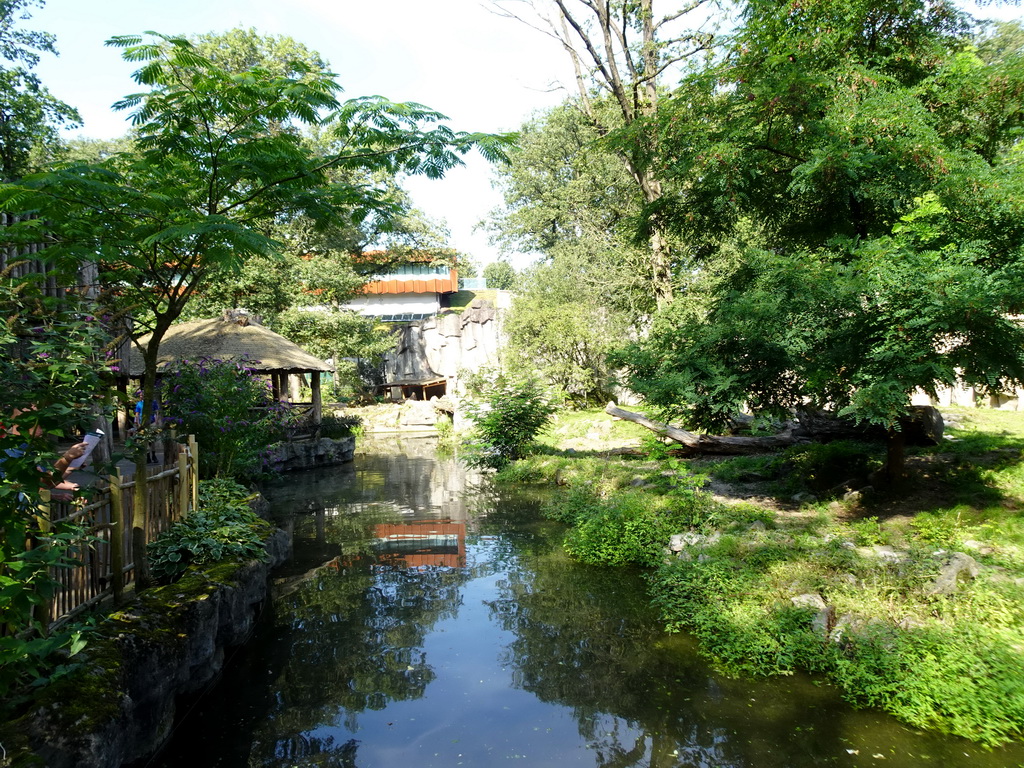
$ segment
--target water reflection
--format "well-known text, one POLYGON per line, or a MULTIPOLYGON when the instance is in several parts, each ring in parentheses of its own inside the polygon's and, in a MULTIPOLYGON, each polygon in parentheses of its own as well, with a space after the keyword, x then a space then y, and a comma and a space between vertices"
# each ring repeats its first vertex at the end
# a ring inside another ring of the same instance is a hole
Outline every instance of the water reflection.
POLYGON ((755 682, 724 679, 709 672, 686 637, 663 635, 646 601, 640 573, 583 567, 568 560, 560 548, 561 528, 537 516, 537 499, 526 493, 501 496, 478 475, 467 475, 454 460, 436 458, 428 441, 407 441, 358 459, 352 466, 297 475, 271 491, 275 509, 295 535, 296 557, 277 578, 275 608, 253 641, 229 663, 219 687, 201 697, 164 756, 153 765, 269 766, 490 766, 516 759, 529 766, 721 766, 766 767, 830 765, 883 765, 1005 766, 1024 762, 1021 749, 987 753, 959 740, 915 734, 887 718, 846 708, 833 689, 801 678, 755 682))

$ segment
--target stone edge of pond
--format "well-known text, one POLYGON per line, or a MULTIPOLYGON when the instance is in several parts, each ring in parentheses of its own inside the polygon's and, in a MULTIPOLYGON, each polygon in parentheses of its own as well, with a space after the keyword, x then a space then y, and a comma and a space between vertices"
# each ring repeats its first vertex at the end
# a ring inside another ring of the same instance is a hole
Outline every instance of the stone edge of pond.
MULTIPOLYGON (((0 767, 43 766, 47 768, 117 768, 151 758, 172 734, 179 697, 197 693, 221 671, 227 650, 248 640, 269 593, 270 571, 291 557, 292 540, 286 532, 277 528, 265 542, 268 561, 225 562, 201 570, 191 569, 178 582, 139 593, 124 609, 108 614, 91 636, 76 671, 42 688, 27 713, 0 728, 0 742, 4 747, 0 767)), ((265 516, 268 502, 261 496, 251 502, 255 512, 265 516)))

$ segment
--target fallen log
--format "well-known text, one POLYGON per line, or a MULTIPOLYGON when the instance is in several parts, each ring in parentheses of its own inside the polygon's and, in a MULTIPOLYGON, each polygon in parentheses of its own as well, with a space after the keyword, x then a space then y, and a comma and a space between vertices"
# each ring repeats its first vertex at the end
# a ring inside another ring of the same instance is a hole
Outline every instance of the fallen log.
MULTIPOLYGON (((811 442, 829 442, 840 439, 887 442, 889 435, 884 428, 865 424, 857 425, 850 421, 822 411, 802 411, 798 423, 788 422, 783 432, 770 436, 722 436, 700 435, 649 419, 641 414, 630 412, 608 403, 604 411, 612 416, 633 422, 678 443, 692 453, 728 455, 755 454, 780 450, 793 445, 811 442)), ((901 420, 901 429, 898 433, 908 445, 935 445, 941 442, 943 433, 942 415, 932 406, 913 406, 909 414, 901 420)))
POLYGON ((612 416, 636 423, 654 432, 680 444, 693 453, 728 455, 753 454, 775 451, 797 444, 809 442, 807 438, 794 435, 792 426, 780 434, 769 436, 722 436, 700 435, 649 419, 645 416, 622 409, 609 402, 604 411, 612 416))

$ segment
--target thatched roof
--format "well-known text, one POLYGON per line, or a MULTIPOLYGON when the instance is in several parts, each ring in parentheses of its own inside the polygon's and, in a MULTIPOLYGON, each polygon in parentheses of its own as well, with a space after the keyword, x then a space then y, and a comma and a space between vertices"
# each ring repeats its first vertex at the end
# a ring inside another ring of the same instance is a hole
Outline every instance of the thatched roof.
MULTIPOLYGON (((328 364, 311 355, 292 342, 243 316, 239 318, 201 320, 172 326, 161 341, 157 369, 164 368, 177 361, 205 358, 246 362, 247 366, 259 371, 272 372, 303 373, 332 370, 328 364)), ((126 367, 131 377, 140 378, 144 372, 142 356, 133 344, 126 367)), ((138 341, 145 348, 151 337, 147 335, 138 341)))

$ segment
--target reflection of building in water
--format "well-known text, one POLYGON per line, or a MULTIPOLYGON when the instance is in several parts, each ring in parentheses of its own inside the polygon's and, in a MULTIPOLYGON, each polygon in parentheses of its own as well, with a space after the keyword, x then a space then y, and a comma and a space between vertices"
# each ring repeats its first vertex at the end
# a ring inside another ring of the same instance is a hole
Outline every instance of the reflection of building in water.
POLYGON ((426 520, 376 525, 374 530, 377 540, 375 547, 381 562, 390 565, 404 565, 411 568, 426 566, 461 568, 466 564, 466 525, 448 520, 426 520))

